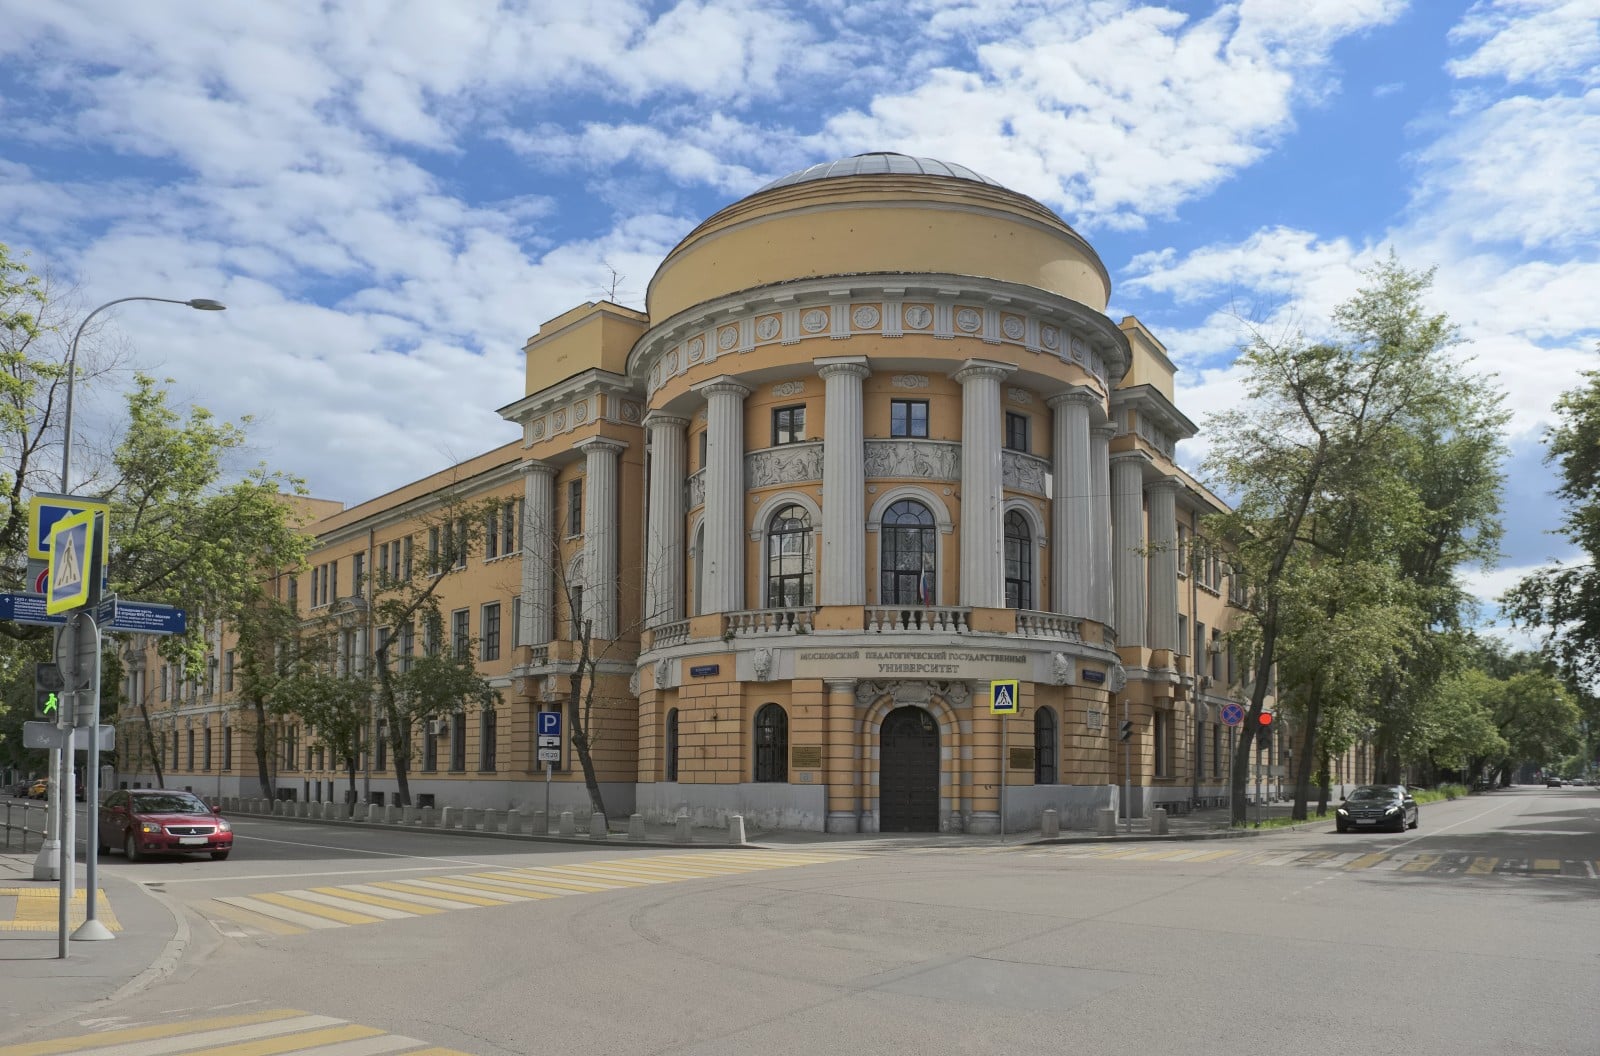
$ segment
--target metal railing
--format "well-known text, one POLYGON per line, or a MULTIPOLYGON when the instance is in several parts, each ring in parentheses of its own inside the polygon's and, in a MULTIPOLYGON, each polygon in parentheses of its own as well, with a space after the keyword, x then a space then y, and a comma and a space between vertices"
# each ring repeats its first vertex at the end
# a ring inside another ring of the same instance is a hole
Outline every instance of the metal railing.
POLYGON ((901 632, 943 634, 970 634, 970 608, 947 607, 867 606, 866 611, 866 630, 870 633, 901 632))
POLYGON ((46 833, 47 805, 43 802, 36 804, 25 800, 21 801, 7 799, 4 803, 4 849, 8 852, 13 851, 14 831, 20 835, 20 845, 17 849, 18 853, 26 853, 29 849, 29 834, 37 835, 35 848, 42 847, 46 833), (30 814, 38 810, 38 828, 32 828, 28 825, 30 814))

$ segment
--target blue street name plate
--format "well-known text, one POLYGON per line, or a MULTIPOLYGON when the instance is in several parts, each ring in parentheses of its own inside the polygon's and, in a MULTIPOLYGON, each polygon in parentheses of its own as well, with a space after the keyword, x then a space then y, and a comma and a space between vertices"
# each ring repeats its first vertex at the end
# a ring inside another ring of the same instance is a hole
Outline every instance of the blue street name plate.
POLYGON ((1105 673, 1101 671, 1089 669, 1085 669, 1080 672, 1081 679, 1086 682, 1099 684, 1105 681, 1105 673))
MULTIPOLYGON (((115 612, 110 622, 102 624, 102 629, 113 632, 161 635, 182 634, 186 632, 186 611, 175 607, 151 603, 130 602, 118 599, 115 604, 115 612)), ((0 618, 20 623, 47 626, 60 626, 66 623, 67 615, 49 615, 46 611, 44 595, 16 593, 0 593, 0 618)))
POLYGON ((720 665, 716 664, 710 664, 706 665, 695 665, 690 668, 690 673, 691 677, 706 677, 719 674, 720 670, 720 665))

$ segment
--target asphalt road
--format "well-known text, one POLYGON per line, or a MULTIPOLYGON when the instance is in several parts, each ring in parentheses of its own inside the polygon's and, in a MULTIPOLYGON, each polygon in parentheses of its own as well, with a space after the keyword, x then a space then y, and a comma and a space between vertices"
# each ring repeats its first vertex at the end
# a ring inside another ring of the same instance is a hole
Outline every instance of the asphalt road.
POLYGON ((187 1048, 289 1030, 273 1052, 297 1053, 294 1030, 338 1053, 414 1052, 426 1044, 483 1056, 510 1054, 787 1054, 1135 1053, 1583 1054, 1600 1054, 1600 790, 1527 788, 1423 807, 1420 829, 1401 835, 1309 829, 1252 839, 1187 843, 976 847, 945 841, 817 841, 764 851, 555 847, 432 833, 336 828, 240 817, 232 859, 136 863, 103 858, 102 870, 142 883, 184 910, 194 939, 178 972, 141 995, 50 1033, 167 1028, 187 1048))

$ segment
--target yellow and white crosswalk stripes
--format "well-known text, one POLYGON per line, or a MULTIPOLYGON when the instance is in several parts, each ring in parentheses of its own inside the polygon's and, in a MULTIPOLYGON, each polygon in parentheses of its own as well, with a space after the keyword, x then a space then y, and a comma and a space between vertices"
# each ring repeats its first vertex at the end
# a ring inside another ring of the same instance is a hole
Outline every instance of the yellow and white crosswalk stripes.
MULTIPOLYGON (((54 932, 59 926, 59 899, 57 885, 11 888, 0 888, 0 918, 9 910, 9 918, 0 920, 0 931, 54 932)), ((86 890, 78 889, 73 892, 68 907, 69 925, 74 928, 84 922, 86 914, 86 890)), ((121 927, 110 907, 103 890, 97 888, 96 918, 112 932, 120 931, 121 927)))
POLYGON ((222 897, 209 900, 200 907, 225 935, 243 935, 222 921, 273 934, 285 935, 418 917, 453 910, 501 906, 586 894, 848 860, 858 856, 834 853, 732 851, 623 859, 520 868, 512 867, 393 880, 371 879, 361 883, 222 897))
POLYGON ((1133 862, 1198 863, 1226 862, 1231 864, 1273 867, 1290 866, 1367 872, 1479 877, 1501 875, 1600 879, 1600 860, 1578 859, 1496 857, 1458 853, 1422 853, 1299 851, 1262 852, 1238 848, 1209 851, 1098 847, 1032 851, 1032 856, 1133 862))
POLYGON ((431 1046, 427 1042, 334 1018, 293 1010, 283 1009, 119 1029, 37 1042, 0 1046, 0 1056, 173 1056, 182 1052, 183 1056, 471 1056, 455 1050, 431 1046))

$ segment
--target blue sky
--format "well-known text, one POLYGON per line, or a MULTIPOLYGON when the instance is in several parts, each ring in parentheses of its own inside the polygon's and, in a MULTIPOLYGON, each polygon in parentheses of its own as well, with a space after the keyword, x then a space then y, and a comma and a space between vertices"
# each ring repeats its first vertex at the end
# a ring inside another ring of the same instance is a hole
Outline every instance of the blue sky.
MULTIPOLYGON (((1269 333, 1316 332, 1368 263, 1392 249, 1407 266, 1438 268, 1433 303, 1461 324, 1464 354, 1498 377, 1512 411, 1504 561, 1472 579, 1485 597, 1562 550, 1539 439, 1553 398, 1597 362, 1600 217, 1600 0, 1242 0, 1236 3, 998 2, 991 0, 758 0, 201 5, 172 0, 58 0, 11 9, 0 48, 0 238, 77 289, 84 306, 131 294, 223 299, 226 314, 132 304, 113 319, 124 364, 175 377, 179 393, 225 416, 255 415, 253 456, 308 479, 315 494, 354 503, 517 436, 493 411, 521 395, 521 345, 542 321, 611 289, 635 305, 663 254, 704 216, 789 170, 868 150, 896 150, 961 163, 1049 204, 1095 244, 1114 280, 1111 314, 1135 313, 1164 340, 1181 370, 1179 404, 1197 422, 1239 398, 1234 359, 1246 318, 1269 333)), ((1204 437, 1180 451, 1191 468, 1204 456, 1204 437)))

